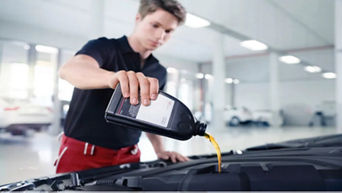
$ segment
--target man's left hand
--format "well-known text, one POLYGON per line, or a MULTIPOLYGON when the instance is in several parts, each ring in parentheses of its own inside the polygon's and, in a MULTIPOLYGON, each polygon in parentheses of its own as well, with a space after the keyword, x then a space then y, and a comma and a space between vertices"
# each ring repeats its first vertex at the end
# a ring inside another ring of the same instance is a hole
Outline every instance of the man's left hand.
POLYGON ((170 159, 173 163, 180 162, 185 162, 191 160, 188 157, 184 156, 177 152, 171 151, 163 151, 156 153, 158 158, 161 159, 167 160, 170 159))

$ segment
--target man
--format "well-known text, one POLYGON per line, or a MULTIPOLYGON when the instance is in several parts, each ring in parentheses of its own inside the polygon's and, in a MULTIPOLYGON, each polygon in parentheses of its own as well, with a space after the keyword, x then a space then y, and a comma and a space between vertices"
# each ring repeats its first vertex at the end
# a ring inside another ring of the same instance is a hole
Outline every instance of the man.
MULTIPOLYGON (((118 39, 101 38, 89 41, 73 58, 62 66, 59 72, 60 77, 66 80, 75 86, 73 95, 65 124, 64 132, 58 158, 55 164, 57 173, 69 172, 139 161, 140 157, 140 152, 137 146, 141 131, 135 128, 125 128, 106 123, 104 117, 104 113, 114 89, 119 82, 124 96, 129 97, 132 105, 139 104, 138 97, 140 93, 142 105, 149 105, 151 100, 155 100, 159 89, 163 88, 166 82, 166 70, 151 53, 169 40, 173 31, 185 21, 185 9, 175 0, 141 0, 139 10, 136 16, 134 32, 128 38, 124 36, 118 39)), ((176 152, 165 151, 162 144, 161 137, 153 134, 146 133, 153 146, 158 158, 165 159, 170 159, 174 162, 179 161, 188 161, 188 158, 176 152)))

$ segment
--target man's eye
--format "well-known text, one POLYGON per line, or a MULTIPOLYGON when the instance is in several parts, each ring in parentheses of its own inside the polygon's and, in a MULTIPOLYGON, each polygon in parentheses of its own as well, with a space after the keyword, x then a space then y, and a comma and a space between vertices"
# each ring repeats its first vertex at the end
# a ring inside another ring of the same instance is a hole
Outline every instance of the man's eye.
POLYGON ((151 25, 155 28, 156 28, 160 27, 156 24, 151 25))
POLYGON ((165 30, 165 33, 171 33, 173 31, 169 30, 165 30))

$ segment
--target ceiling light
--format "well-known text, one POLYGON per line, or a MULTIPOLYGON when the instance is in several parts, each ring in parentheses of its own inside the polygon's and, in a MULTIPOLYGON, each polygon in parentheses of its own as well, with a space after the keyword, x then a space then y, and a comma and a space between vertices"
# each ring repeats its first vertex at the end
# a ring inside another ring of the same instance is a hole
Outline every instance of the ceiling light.
POLYGON ((283 56, 279 57, 279 60, 282 62, 289 64, 296 64, 300 63, 301 60, 298 58, 294 56, 290 55, 285 55, 287 56, 283 56))
POLYGON ((186 20, 185 25, 192 28, 198 28, 205 27, 210 25, 210 22, 209 21, 194 15, 189 13, 187 13, 186 18, 186 20))
POLYGON ((178 70, 172 67, 168 67, 167 70, 168 73, 177 73, 178 71, 178 70))
POLYGON ((241 82, 237 79, 230 78, 226 78, 225 81, 226 83, 231 84, 238 84, 241 82))
POLYGON ((323 73, 322 76, 327 79, 335 79, 336 78, 336 74, 332 72, 325 72, 327 73, 323 73))
POLYGON ((233 79, 231 78, 226 78, 225 81, 226 83, 231 84, 233 83, 233 79))
POLYGON ((210 74, 205 74, 205 79, 209 80, 213 79, 213 76, 210 74))
POLYGON ((254 51, 259 51, 268 49, 268 46, 263 43, 260 42, 255 40, 248 40, 240 42, 240 46, 241 46, 254 51))
POLYGON ((322 71, 322 69, 320 67, 316 66, 306 66, 305 69, 305 71, 312 73, 317 73, 322 71))
POLYGON ((202 73, 196 73, 196 78, 201 79, 205 78, 204 77, 204 74, 202 73))
POLYGON ((36 45, 35 47, 36 51, 43 53, 56 54, 58 51, 58 49, 53 47, 46 46, 40 45, 36 45))
POLYGON ((233 82, 235 84, 239 84, 241 82, 237 79, 234 79, 233 82))

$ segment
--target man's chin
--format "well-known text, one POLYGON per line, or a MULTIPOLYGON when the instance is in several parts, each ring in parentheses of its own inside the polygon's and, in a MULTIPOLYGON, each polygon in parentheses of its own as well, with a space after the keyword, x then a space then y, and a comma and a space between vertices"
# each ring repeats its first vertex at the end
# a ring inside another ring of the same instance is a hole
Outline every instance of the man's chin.
POLYGON ((149 51, 153 51, 157 49, 158 47, 151 46, 146 49, 149 51))

